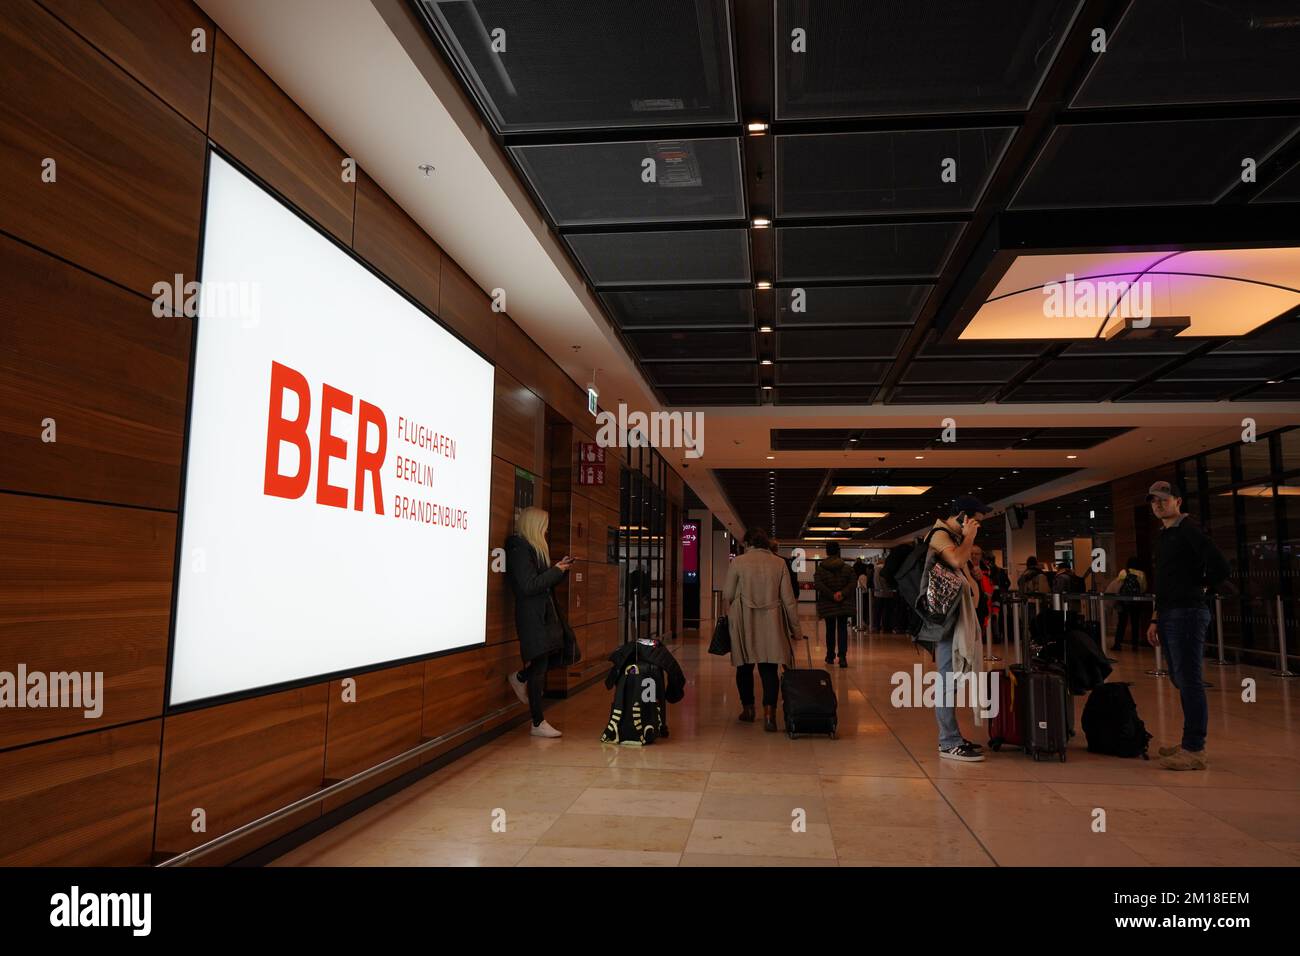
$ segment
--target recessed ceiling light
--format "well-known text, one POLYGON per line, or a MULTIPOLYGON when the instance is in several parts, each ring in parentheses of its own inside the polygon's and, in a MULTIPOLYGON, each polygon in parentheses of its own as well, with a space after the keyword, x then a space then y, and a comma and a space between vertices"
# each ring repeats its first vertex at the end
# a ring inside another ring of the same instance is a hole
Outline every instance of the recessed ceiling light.
POLYGON ((775 456, 769 455, 765 457, 768 460, 774 460, 775 456))
POLYGON ((773 365, 772 360, 764 359, 759 363, 763 366, 769 366, 773 365))
POLYGON ((770 290, 772 287, 772 283, 767 280, 758 280, 755 287, 759 290, 770 290))
POLYGON ((770 219, 759 217, 757 217, 752 220, 752 228, 759 229, 770 227, 771 223, 770 219))
POLYGON ((752 135, 761 135, 767 132, 768 128, 768 123, 761 121, 752 121, 747 124, 747 131, 752 135))
POLYGON ((758 330, 762 333, 770 333, 774 330, 769 326, 763 326, 758 330))
POLYGON ((923 460, 925 456, 921 455, 916 455, 914 460, 923 460))
POLYGON ((1067 455, 1067 459, 1077 459, 1078 456, 1074 454, 1069 454, 1071 455, 1067 455))
POLYGON ((772 390, 773 386, 767 385, 762 386, 762 391, 768 391, 772 390))

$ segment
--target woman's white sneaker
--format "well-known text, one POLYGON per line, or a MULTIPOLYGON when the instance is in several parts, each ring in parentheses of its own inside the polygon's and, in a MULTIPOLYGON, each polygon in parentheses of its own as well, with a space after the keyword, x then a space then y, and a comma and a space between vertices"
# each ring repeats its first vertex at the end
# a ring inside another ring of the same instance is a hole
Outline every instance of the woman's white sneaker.
POLYGON ((546 738, 558 738, 562 736, 561 732, 550 725, 547 721, 543 720, 539 725, 535 726, 531 729, 531 735, 546 738))
POLYGON ((521 703, 526 705, 529 703, 526 684, 520 681, 515 672, 511 672, 508 676, 508 681, 510 686, 521 703))

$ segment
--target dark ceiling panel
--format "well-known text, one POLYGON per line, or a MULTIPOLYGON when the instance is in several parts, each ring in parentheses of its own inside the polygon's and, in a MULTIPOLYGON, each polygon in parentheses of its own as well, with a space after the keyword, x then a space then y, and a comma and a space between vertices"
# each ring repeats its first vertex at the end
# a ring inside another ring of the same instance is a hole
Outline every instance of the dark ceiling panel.
POLYGON ((808 287, 803 289, 783 288, 777 290, 777 325, 782 326, 849 325, 912 325, 932 288, 928 283, 896 285, 808 287))
POLYGON ((732 406, 758 405, 758 390, 754 388, 734 387, 706 387, 677 386, 673 387, 663 387, 659 389, 669 406, 699 406, 709 405, 732 406))
POLYGON ((939 275, 948 256, 963 228, 961 223, 927 223, 797 227, 777 228, 776 233, 778 278, 783 281, 820 281, 851 282, 856 280, 902 278, 927 278, 939 275))
POLYGON ((776 333, 776 355, 779 360, 802 359, 888 359, 894 356, 905 333, 905 329, 872 327, 846 328, 840 329, 804 329, 796 331, 780 331, 776 333))
POLYGON ((912 0, 908 2, 864 3, 860 0, 776 0, 777 118, 819 118, 1025 109, 1053 58, 1078 4, 1072 0, 1015 0, 993 4, 912 0), (794 30, 804 30, 805 52, 796 52, 794 30))
POLYGON ((1094 64, 1071 106, 1086 107, 1259 101, 1300 98, 1300 27, 1296 4, 1290 0, 1252 0, 1248 2, 1215 2, 1179 0, 1134 0, 1110 38, 1105 53, 1095 57, 1094 64))
POLYGON ((882 380, 890 365, 888 361, 866 362, 838 361, 805 361, 801 362, 779 362, 775 367, 777 385, 875 384, 882 380))
POLYGON ((915 360, 908 367, 902 380, 906 384, 945 384, 957 382, 968 383, 1003 383, 1025 369, 1029 363, 1019 359, 1003 360, 976 358, 945 360, 915 360))
POLYGON ((1245 352, 1300 352, 1300 315, 1284 320, 1277 320, 1252 333, 1226 341, 1216 349, 1216 353, 1245 352))
POLYGON ((628 336, 642 361, 711 362, 730 360, 755 359, 754 334, 745 332, 701 331, 628 332, 628 336))
POLYGON ((777 174, 776 211, 779 217, 826 217, 925 212, 965 212, 973 210, 1014 131, 1008 127, 939 130, 922 130, 776 136, 777 174))
POLYGON ((565 238, 597 287, 691 285, 718 285, 748 283, 751 277, 747 231, 741 229, 683 230, 662 232, 569 234, 565 238))
POLYGON ((738 138, 521 146, 511 149, 553 220, 561 227, 633 223, 679 222, 744 219, 745 213, 738 138), (653 161, 654 181, 646 182, 646 161, 653 161))
POLYGON ((1199 381, 1209 379, 1245 380, 1250 379, 1268 380, 1285 378, 1300 366, 1300 357, 1295 354, 1284 354, 1276 356, 1264 354, 1232 354, 1218 353, 1193 358, 1162 376, 1162 381, 1199 381))
POLYGON ((1123 387, 1122 383, 1111 381, 1092 382, 1078 381, 1061 382, 1057 381, 1029 381, 1018 386, 1000 400, 1004 403, 1063 403, 1096 402, 1104 400, 1118 389, 1123 387))
POLYGON ((1149 402, 1217 401, 1225 399, 1237 392, 1258 384, 1258 380, 1248 381, 1225 381, 1212 380, 1196 382, 1155 382, 1144 385, 1115 400, 1124 403, 1149 402))
POLYGON ((1094 340, 1075 342, 1066 348, 1063 355, 1067 357, 1080 357, 1093 356, 1106 359, 1122 356, 1147 355, 1170 358, 1186 354, 1204 343, 1205 339, 1176 338, 1174 339, 1138 339, 1114 341, 1094 340))
POLYGON ((748 527, 758 527, 775 532, 778 538, 787 539, 798 536, 805 516, 814 503, 826 477, 825 469, 715 469, 714 474, 741 521, 748 527), (775 509, 776 522, 773 528, 772 516, 775 509))
POLYGON ((754 324, 753 293, 750 289, 663 289, 651 290, 601 293, 601 297, 619 326, 626 330, 649 329, 664 329, 678 327, 705 328, 752 328, 754 324))
POLYGON ((1151 375, 1170 362, 1170 356, 1113 356, 1106 358, 1059 358, 1048 362, 1031 376, 1029 381, 1033 383, 1117 382, 1131 382, 1151 375))
POLYGON ((1300 163, 1297 163, 1265 189, 1252 201, 1265 203, 1284 202, 1300 203, 1300 163))
POLYGON ((895 387, 887 402, 889 404, 977 404, 991 400, 1001 386, 994 384, 978 384, 952 383, 948 384, 903 385, 895 387))
POLYGON ((1207 119, 1089 124, 1056 127, 1010 205, 1015 209, 1211 204, 1241 180, 1243 157, 1251 157, 1260 163, 1297 129, 1297 117, 1274 118, 1207 119))
POLYGON ((756 386, 758 382, 758 367, 751 361, 743 362, 646 362, 642 368, 655 386, 732 386, 741 385, 756 386))
POLYGON ((1300 402, 1300 378, 1275 384, 1265 384, 1243 396, 1242 401, 1275 401, 1300 402))
POLYGON ((567 0, 563 3, 540 3, 528 0, 420 0, 458 66, 500 132, 735 122, 738 118, 734 92, 730 12, 724 0, 658 0, 652 16, 638 4, 609 3, 605 0, 567 0))
POLYGON ((871 384, 862 385, 840 384, 838 385, 809 385, 799 386, 785 385, 774 389, 775 403, 779 405, 863 405, 870 404, 877 387, 871 384))

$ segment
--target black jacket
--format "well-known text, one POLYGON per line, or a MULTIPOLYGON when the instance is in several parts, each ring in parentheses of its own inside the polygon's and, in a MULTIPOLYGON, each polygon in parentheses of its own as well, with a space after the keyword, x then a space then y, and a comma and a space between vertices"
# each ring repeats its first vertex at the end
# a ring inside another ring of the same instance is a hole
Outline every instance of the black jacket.
POLYGON ((665 676, 666 686, 663 690, 664 700, 668 703, 676 703, 683 699, 686 683, 685 675, 676 659, 661 642, 644 643, 634 640, 621 646, 609 656, 612 666, 605 680, 605 686, 612 689, 628 664, 637 661, 659 667, 665 676))
POLYGON ((852 615, 855 610, 855 602, 854 593, 857 579, 850 566, 840 558, 830 557, 819 562, 815 574, 815 586, 817 597, 817 613, 820 618, 842 617, 852 615), (834 596, 838 591, 842 598, 837 602, 834 596))
POLYGON ((1174 608, 1206 608, 1205 589, 1207 585, 1212 590, 1230 576, 1231 568, 1219 550, 1203 531, 1189 518, 1185 517, 1176 525, 1162 529, 1157 539, 1154 584, 1157 612, 1174 608))
POLYGON ((515 600, 515 622, 520 645, 521 658, 526 662, 561 651, 563 647, 563 628, 553 602, 553 589, 563 579, 565 572, 555 567, 543 568, 533 548, 520 535, 510 535, 506 541, 506 571, 515 600))

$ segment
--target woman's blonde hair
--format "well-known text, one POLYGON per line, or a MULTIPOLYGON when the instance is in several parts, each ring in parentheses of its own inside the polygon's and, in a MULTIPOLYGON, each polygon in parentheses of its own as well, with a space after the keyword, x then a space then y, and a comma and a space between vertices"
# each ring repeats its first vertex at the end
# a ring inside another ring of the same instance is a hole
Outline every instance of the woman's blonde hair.
POLYGON ((546 539, 546 534, 549 524, 549 515, 545 510, 534 507, 527 507, 520 512, 516 522, 517 533, 534 549, 543 567, 550 567, 549 549, 546 539))

